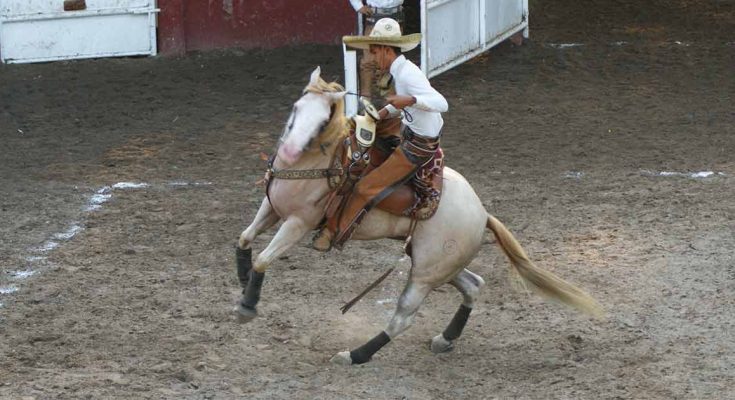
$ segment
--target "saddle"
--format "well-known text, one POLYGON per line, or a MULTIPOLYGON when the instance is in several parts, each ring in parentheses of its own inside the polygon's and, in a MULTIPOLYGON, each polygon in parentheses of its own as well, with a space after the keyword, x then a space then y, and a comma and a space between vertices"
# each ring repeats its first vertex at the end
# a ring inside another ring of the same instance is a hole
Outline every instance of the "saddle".
MULTIPOLYGON (((382 164, 402 141, 400 117, 377 121, 374 141, 369 148, 361 147, 361 142, 358 138, 360 130, 354 118, 349 121, 350 135, 345 141, 341 159, 341 165, 345 172, 344 178, 328 203, 327 208, 327 217, 339 212, 339 208, 343 205, 345 196, 349 196, 355 183, 364 176, 382 164)), ((409 180, 402 184, 396 186, 390 194, 374 206, 395 215, 408 217, 415 220, 425 220, 430 218, 435 214, 441 198, 443 177, 444 158, 442 148, 438 148, 429 161, 423 164, 409 180)))

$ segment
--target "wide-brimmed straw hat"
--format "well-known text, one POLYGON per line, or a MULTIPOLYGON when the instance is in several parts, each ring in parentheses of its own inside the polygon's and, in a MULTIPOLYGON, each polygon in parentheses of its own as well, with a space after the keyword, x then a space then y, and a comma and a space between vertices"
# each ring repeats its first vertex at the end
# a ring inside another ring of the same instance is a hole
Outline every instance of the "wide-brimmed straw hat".
POLYGON ((369 36, 343 36, 343 43, 350 47, 367 50, 370 45, 381 45, 395 47, 399 47, 403 53, 416 48, 421 40, 421 33, 406 35, 402 35, 398 22, 390 18, 382 18, 376 22, 369 36))

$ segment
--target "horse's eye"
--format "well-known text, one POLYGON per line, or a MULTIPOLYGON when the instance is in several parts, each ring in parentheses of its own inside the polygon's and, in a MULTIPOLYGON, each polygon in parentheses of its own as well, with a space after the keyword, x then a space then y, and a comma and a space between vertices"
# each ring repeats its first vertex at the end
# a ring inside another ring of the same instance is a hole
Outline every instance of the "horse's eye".
POLYGON ((327 124, 327 123, 325 120, 319 127, 317 131, 317 135, 321 134, 324 130, 327 124))
POLYGON ((288 121, 288 125, 289 129, 291 129, 294 123, 295 119, 295 113, 292 113, 290 116, 288 121))

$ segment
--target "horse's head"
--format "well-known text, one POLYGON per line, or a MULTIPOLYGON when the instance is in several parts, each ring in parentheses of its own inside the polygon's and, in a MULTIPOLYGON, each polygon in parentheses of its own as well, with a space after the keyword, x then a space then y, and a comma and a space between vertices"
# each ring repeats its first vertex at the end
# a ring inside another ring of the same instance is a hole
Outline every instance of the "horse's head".
POLYGON ((312 142, 324 132, 330 122, 336 118, 342 118, 344 107, 343 99, 346 93, 338 83, 328 83, 320 78, 320 70, 318 66, 312 73, 309 83, 304 90, 301 98, 295 102, 280 140, 281 144, 278 150, 278 157, 287 164, 291 165, 297 161, 305 151, 311 147, 312 142))

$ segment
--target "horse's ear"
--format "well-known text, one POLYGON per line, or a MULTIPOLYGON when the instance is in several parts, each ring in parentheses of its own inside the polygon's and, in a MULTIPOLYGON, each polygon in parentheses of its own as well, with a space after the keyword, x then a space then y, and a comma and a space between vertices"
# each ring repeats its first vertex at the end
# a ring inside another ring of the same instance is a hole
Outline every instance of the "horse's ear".
POLYGON ((327 95, 331 102, 334 103, 338 101, 343 98, 346 95, 347 91, 343 91, 339 92, 326 92, 323 94, 327 95))
POLYGON ((320 77, 321 69, 320 71, 320 66, 317 66, 315 70, 312 73, 310 79, 309 85, 317 85, 320 77))

